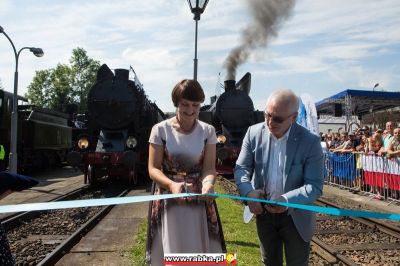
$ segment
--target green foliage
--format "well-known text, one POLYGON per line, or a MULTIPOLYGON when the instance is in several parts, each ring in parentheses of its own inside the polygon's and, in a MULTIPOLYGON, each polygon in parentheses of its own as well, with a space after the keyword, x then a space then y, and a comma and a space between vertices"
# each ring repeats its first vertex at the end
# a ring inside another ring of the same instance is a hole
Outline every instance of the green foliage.
POLYGON ((87 106, 86 105, 87 95, 91 86, 93 85, 96 79, 97 71, 100 66, 100 62, 92 59, 88 57, 85 50, 79 47, 74 49, 70 61, 72 73, 73 78, 71 82, 73 90, 72 91, 72 96, 75 102, 79 103, 78 111, 82 112, 86 111, 87 106))
POLYGON ((135 244, 133 247, 132 246, 130 259, 131 263, 129 264, 136 266, 145 266, 149 265, 145 262, 146 247, 147 235, 147 220, 144 220, 140 225, 138 231, 135 242, 135 244))
MULTIPOLYGON (((255 220, 253 219, 250 223, 246 224, 243 221, 243 206, 230 199, 224 198, 218 198, 216 200, 221 221, 228 253, 236 253, 237 263, 239 265, 263 265, 261 262, 260 255, 259 244, 255 220)), ((215 189, 217 193, 227 193, 218 185, 218 181, 215 189)))
POLYGON ((73 50, 69 65, 65 64, 59 64, 54 68, 37 71, 31 83, 28 87, 28 91, 26 96, 32 104, 49 108, 60 111, 65 111, 66 105, 74 103, 78 105, 78 112, 86 112, 86 104, 87 94, 91 86, 95 81, 97 71, 100 65, 99 61, 89 58, 85 50, 78 47, 73 50))

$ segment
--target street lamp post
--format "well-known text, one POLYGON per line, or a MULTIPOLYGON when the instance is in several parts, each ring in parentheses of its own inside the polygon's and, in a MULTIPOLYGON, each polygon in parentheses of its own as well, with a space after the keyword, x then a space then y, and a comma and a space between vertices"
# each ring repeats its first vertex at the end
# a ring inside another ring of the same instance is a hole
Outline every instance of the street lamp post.
POLYGON ((198 20, 200 20, 200 16, 204 11, 209 1, 210 0, 187 0, 188 3, 192 13, 194 14, 195 26, 195 48, 194 67, 194 80, 197 80, 197 65, 198 61, 197 56, 197 46, 198 20))
POLYGON ((17 53, 17 51, 14 44, 9 36, 4 31, 4 30, 0 25, 0 33, 4 34, 11 44, 14 52, 15 60, 14 86, 13 103, 13 107, 11 117, 11 138, 10 142, 9 165, 9 171, 12 173, 17 173, 17 137, 18 115, 18 62, 20 53, 25 49, 29 49, 35 56, 40 57, 44 55, 42 48, 29 47, 25 47, 21 48, 17 53))
MULTIPOLYGON (((374 109, 373 102, 372 100, 371 107, 372 123, 373 126, 371 127, 375 129, 375 117, 373 107, 374 109)), ((376 89, 379 85, 379 83, 376 83, 373 88, 373 92, 375 91, 375 87, 376 89)))
POLYGON ((375 88, 379 86, 379 83, 376 83, 373 88, 373 93, 375 89, 375 88))

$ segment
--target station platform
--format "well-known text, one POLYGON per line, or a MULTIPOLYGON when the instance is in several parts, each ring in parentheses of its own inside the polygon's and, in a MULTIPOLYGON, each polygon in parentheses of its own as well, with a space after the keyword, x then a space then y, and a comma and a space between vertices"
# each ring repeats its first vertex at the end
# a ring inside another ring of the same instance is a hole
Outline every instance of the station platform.
MULTIPOLYGON (((29 189, 18 192, 14 192, 0 200, 0 205, 4 205, 28 203, 44 202, 49 201, 55 198, 77 189, 84 185, 84 179, 82 173, 70 167, 64 167, 57 169, 53 169, 36 174, 31 176, 40 182, 39 184, 29 189)), ((0 214, 0 219, 10 214, 0 214)))

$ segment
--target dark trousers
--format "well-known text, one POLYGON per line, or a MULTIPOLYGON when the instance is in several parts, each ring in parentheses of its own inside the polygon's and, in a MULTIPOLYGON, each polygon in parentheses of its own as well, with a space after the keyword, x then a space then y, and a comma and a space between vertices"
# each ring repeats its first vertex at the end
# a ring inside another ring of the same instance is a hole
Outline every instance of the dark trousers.
POLYGON ((258 235, 260 240, 261 258, 264 264, 270 266, 276 266, 283 265, 283 250, 285 251, 286 265, 289 266, 307 266, 310 252, 310 242, 305 242, 299 234, 293 222, 292 217, 286 213, 276 214, 267 213, 262 215, 258 215, 256 220, 258 235))

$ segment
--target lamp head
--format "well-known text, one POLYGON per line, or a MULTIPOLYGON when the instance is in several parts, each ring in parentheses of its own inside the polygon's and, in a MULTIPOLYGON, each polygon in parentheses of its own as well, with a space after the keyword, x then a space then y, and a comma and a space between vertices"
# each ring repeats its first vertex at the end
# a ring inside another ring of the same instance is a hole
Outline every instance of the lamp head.
POLYGON ((200 20, 200 16, 204 11, 209 1, 210 0, 187 0, 188 3, 191 11, 194 15, 194 20, 200 20))
POLYGON ((0 33, 3 33, 4 31, 3 27, 1 25, 0 27, 0 33))
POLYGON ((374 88, 378 87, 379 85, 379 83, 376 83, 374 86, 374 88))
POLYGON ((40 48, 38 48, 32 47, 28 49, 37 57, 42 57, 44 54, 43 50, 40 48))

